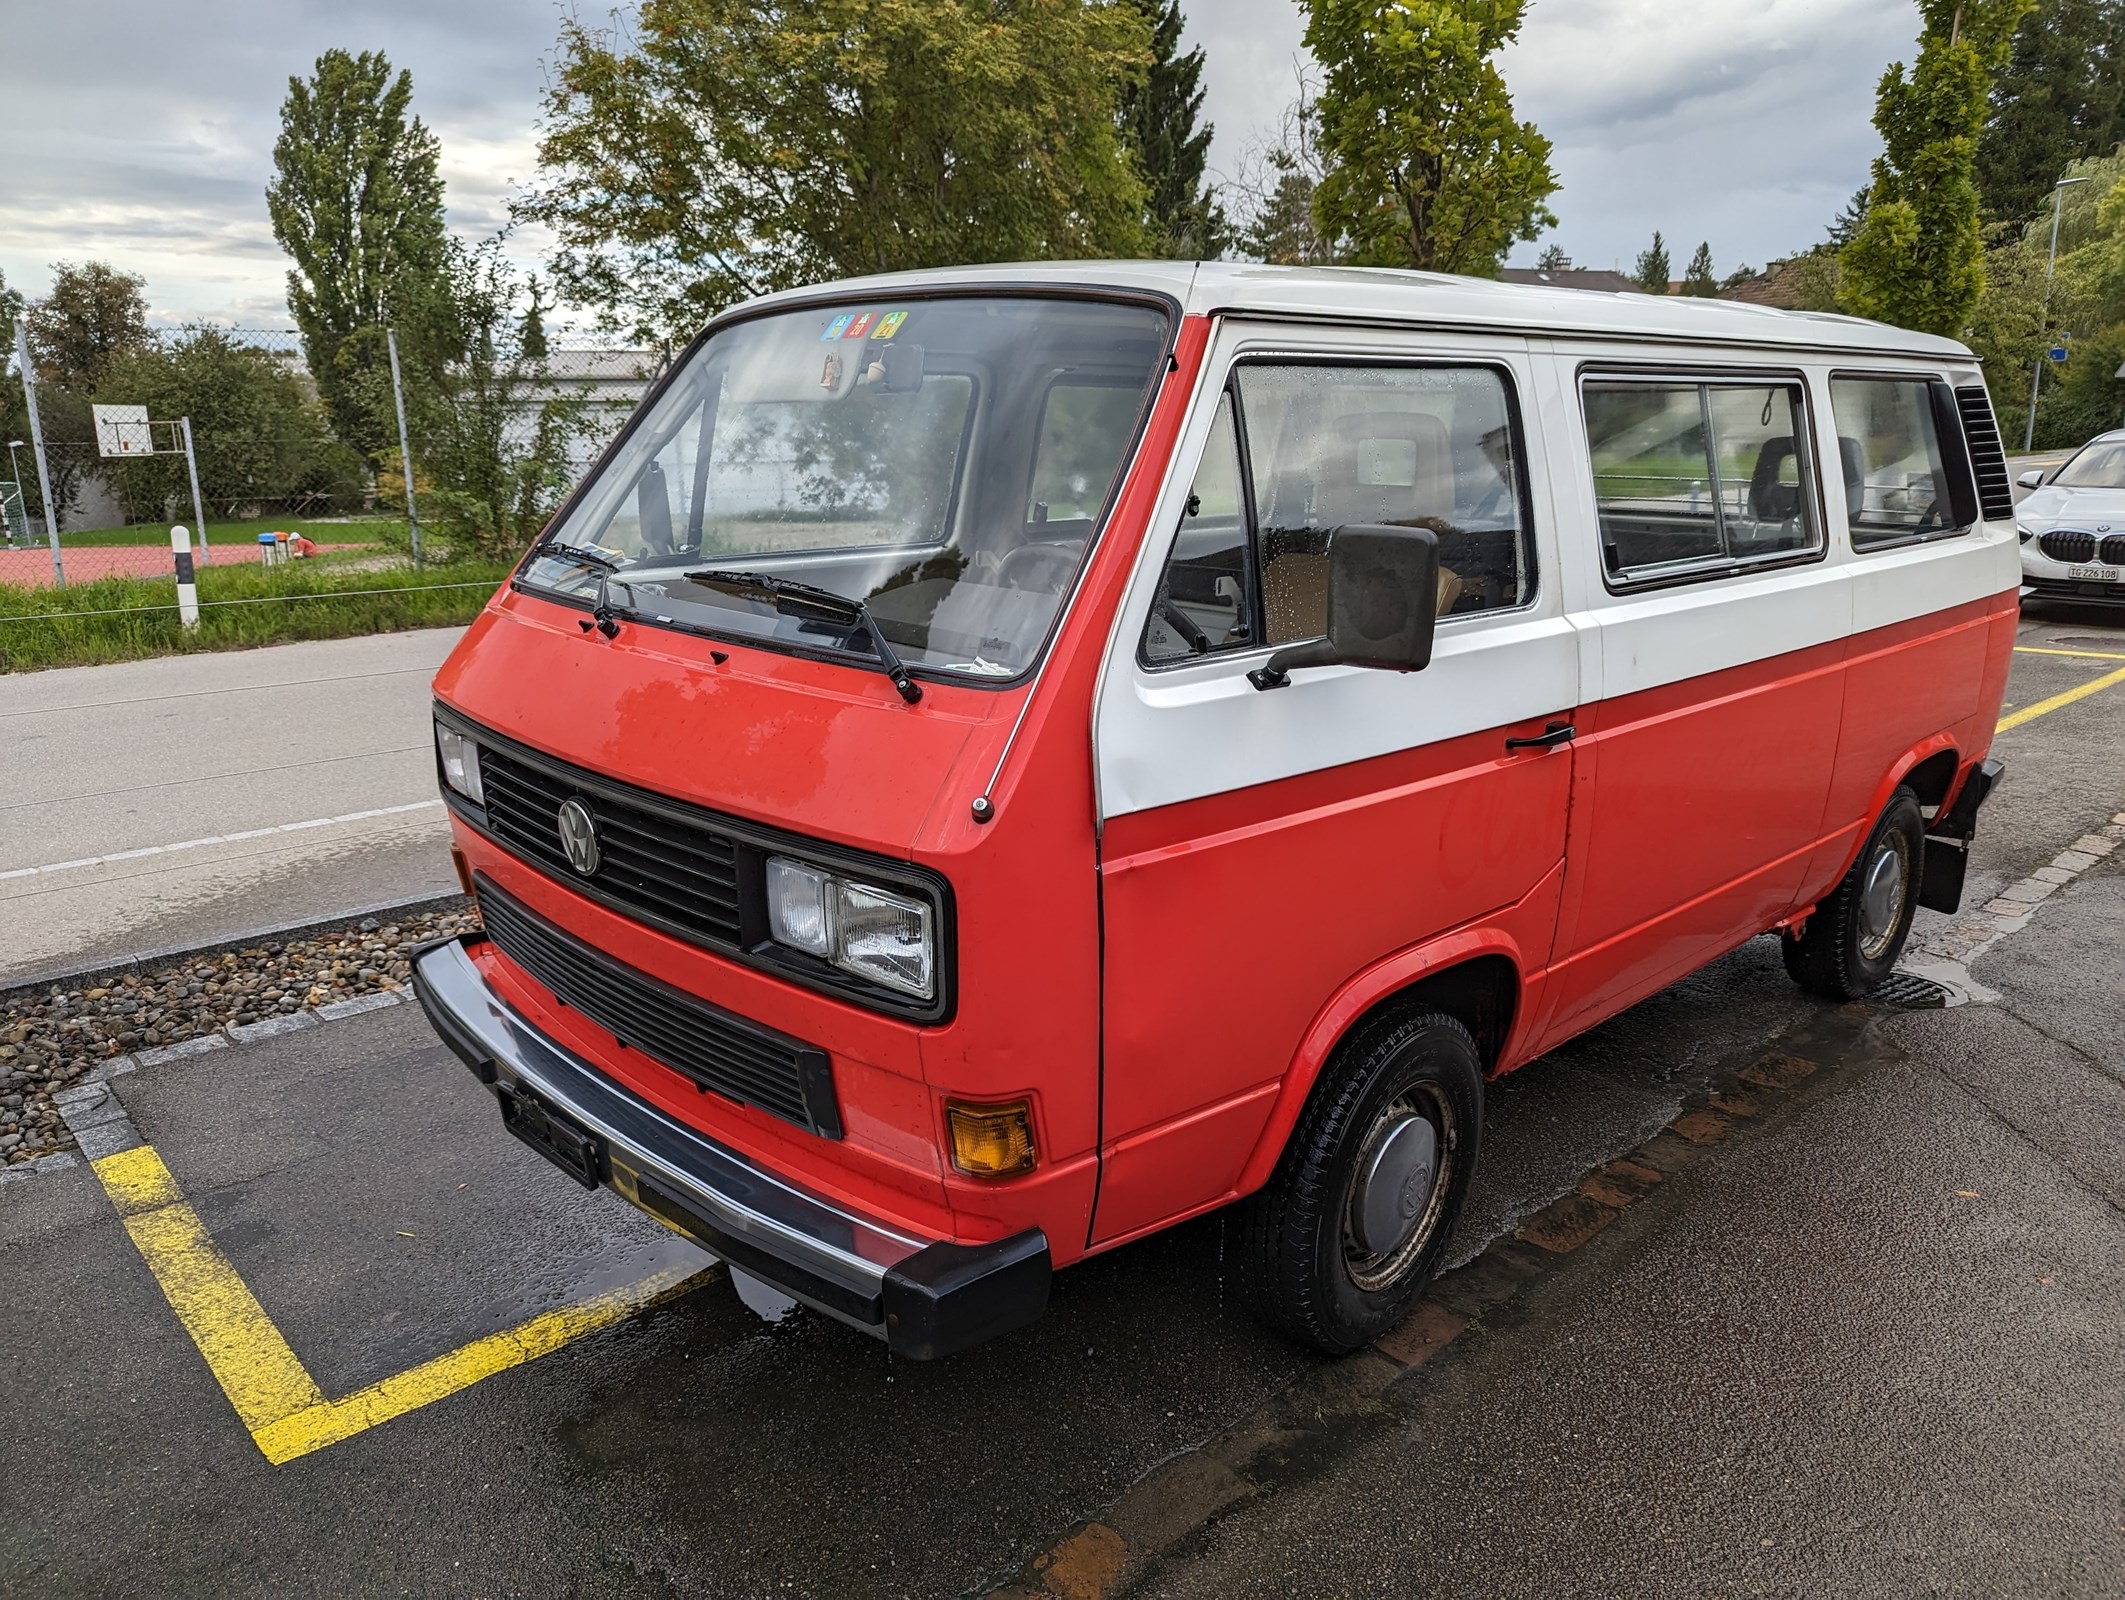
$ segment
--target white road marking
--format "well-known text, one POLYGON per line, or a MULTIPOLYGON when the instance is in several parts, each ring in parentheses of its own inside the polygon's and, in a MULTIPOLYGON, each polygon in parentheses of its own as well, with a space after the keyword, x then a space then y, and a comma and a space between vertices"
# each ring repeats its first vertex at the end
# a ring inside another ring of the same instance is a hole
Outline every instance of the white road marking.
POLYGON ((0 871, 0 881, 50 874, 210 846, 356 822, 376 818, 442 808, 443 802, 438 798, 413 803, 355 811, 331 817, 306 820, 106 854, 64 862, 0 871))

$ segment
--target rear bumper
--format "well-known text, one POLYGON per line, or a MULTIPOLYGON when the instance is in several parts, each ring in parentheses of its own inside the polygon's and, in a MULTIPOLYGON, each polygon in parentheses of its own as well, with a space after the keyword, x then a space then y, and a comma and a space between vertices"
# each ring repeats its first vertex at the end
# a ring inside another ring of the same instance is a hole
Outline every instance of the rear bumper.
POLYGON ((927 1240, 829 1201, 679 1122, 545 1036, 495 992, 467 951, 479 935, 430 946, 413 960, 414 991, 440 1038, 498 1095, 514 1131, 521 1126, 525 1102, 591 1136, 581 1172, 554 1156, 551 1146, 527 1139, 586 1184, 603 1184, 736 1267, 886 1342, 896 1352, 917 1360, 945 1356, 1038 1319, 1045 1309, 1051 1272, 1048 1242, 1037 1228, 982 1246, 927 1240))

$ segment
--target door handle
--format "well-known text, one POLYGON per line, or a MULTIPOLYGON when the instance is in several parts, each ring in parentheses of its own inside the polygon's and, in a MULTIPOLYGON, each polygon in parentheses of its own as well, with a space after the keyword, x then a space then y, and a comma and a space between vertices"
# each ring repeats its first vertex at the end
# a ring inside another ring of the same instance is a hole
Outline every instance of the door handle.
POLYGON ((1575 725, 1562 721, 1550 721, 1542 735, 1527 737, 1509 737, 1505 742, 1505 748, 1510 752, 1528 749, 1550 749, 1572 741, 1576 735, 1575 725))

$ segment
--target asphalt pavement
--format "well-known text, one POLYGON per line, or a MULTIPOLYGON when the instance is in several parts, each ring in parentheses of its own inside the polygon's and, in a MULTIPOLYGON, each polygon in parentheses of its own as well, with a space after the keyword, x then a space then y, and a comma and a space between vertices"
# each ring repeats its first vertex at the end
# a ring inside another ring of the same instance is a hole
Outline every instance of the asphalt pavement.
MULTIPOLYGON (((0 1186, 0 1591, 879 1596, 979 1594, 1002 1582, 1045 1594, 2125 1593, 2125 849, 2073 874, 2028 922, 1970 959, 1987 1002, 1924 1012, 1808 1000, 1762 939, 1492 1087, 1482 1175, 1440 1293, 1459 1335, 1407 1369, 1374 1352, 1331 1363, 1264 1334, 1227 1292, 1224 1219, 1213 1216, 1063 1273, 1043 1323, 952 1362, 911 1365, 840 1325, 768 1302, 607 1194, 586 1194, 502 1132, 490 1098, 402 1005, 145 1067, 87 1091, 70 1110, 120 1154, 0 1186), (1619 1156, 1662 1164, 1666 1179, 1587 1238, 1528 1245, 1589 1174, 1619 1156), (1736 1094, 1736 1069, 1804 1057, 1813 1074, 1782 1096, 1736 1094), (308 1395, 262 1421, 257 1394, 276 1383, 308 1395)), ((2125 811, 2125 683, 2062 704, 2000 736, 2011 777, 1987 811, 1969 896, 1979 906, 2125 811)), ((2118 618, 2031 611, 2010 698, 2038 708, 2125 665, 2118 618)))
POLYGON ((456 891, 430 746, 429 681, 462 631, 448 628, 0 676, 0 988, 30 979, 456 891))

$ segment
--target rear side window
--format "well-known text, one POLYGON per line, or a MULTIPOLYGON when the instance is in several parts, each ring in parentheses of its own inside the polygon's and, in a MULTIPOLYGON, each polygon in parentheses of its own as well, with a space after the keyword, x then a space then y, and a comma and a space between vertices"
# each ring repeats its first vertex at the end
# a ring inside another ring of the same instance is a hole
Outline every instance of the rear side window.
POLYGON ((1592 378, 1582 388, 1606 571, 1612 581, 1623 584, 1719 577, 1752 563, 1809 556, 1822 549, 1804 395, 1798 380, 1716 380, 1592 378))
POLYGON ((1976 519, 1976 509, 1961 456, 1954 398, 1945 385, 1934 380, 1837 376, 1830 384, 1851 543, 1860 550, 1963 531, 1976 519))
POLYGON ((1320 636, 1326 630, 1327 554, 1334 529, 1347 525, 1382 524, 1431 529, 1440 537, 1441 577, 1436 603, 1442 617, 1516 608, 1533 598, 1535 579, 1511 393, 1504 373, 1485 367, 1250 364, 1239 367, 1224 396, 1141 645, 1146 664, 1164 664, 1228 649, 1281 644, 1320 636))

